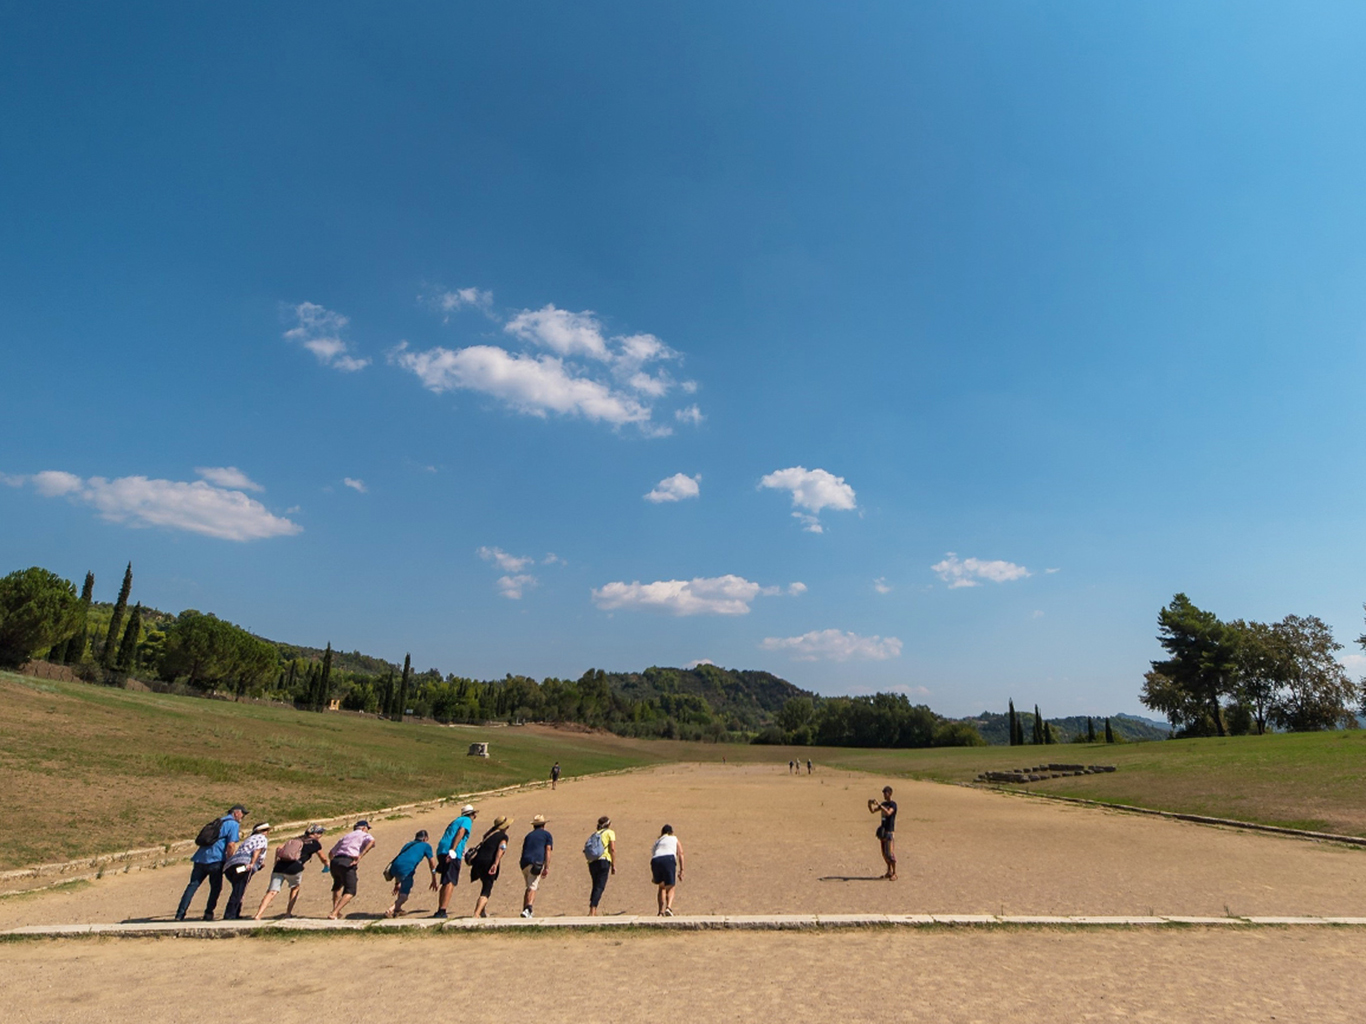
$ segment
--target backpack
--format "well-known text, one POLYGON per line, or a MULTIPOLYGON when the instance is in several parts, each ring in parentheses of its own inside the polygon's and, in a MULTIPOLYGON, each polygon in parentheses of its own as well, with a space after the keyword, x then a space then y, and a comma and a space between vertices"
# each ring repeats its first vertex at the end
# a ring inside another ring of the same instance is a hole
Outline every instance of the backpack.
POLYGON ((583 851, 586 860, 590 862, 601 859, 606 851, 606 846, 603 840, 601 830, 592 833, 584 844, 583 851))
POLYGON ((220 839, 224 818, 216 818, 202 827, 195 838, 196 847, 207 848, 212 846, 220 839))
POLYGON ((296 863, 301 859, 304 839, 296 837, 287 841, 277 849, 275 859, 277 863, 296 863))

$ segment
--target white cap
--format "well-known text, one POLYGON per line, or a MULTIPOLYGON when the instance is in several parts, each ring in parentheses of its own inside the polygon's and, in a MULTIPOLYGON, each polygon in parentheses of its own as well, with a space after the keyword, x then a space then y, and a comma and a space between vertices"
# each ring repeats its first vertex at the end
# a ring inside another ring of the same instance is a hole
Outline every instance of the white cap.
POLYGON ((461 809, 461 814, 467 814, 474 811, 476 809, 470 804, 465 804, 461 809))

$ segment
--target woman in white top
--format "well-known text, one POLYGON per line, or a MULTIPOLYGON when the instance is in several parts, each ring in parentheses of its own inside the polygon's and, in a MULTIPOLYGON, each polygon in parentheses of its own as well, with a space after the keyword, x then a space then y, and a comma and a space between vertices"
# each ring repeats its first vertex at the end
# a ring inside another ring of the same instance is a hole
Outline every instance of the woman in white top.
POLYGON ((672 825, 665 824, 652 849, 651 862, 652 876, 654 883, 658 885, 658 916, 673 916, 672 905, 677 882, 682 880, 684 869, 684 858, 680 841, 673 833, 672 825))

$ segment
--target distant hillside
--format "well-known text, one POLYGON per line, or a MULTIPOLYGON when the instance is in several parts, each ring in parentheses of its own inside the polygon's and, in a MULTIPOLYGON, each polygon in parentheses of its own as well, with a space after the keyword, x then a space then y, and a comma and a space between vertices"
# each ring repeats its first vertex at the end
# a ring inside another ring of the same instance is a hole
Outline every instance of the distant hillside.
MULTIPOLYGON (((1128 714, 1110 715, 1111 727, 1117 738, 1131 742, 1168 739, 1171 731, 1168 725, 1128 714)), ((980 715, 962 720, 976 727, 989 745, 1009 745, 1008 714, 985 711, 980 715)), ((1045 718, 1059 742, 1067 742, 1077 735, 1085 735, 1087 727, 1087 716, 1070 716, 1058 718, 1045 718)), ((1020 715, 1027 739, 1032 730, 1034 714, 1021 711, 1020 715)), ((1103 738, 1104 716, 1092 717, 1098 737, 1103 738)))
POLYGON ((771 723, 786 701, 793 697, 816 697, 812 694, 766 671, 738 670, 703 664, 691 669, 651 667, 640 673, 606 673, 605 678, 612 690, 633 700, 666 703, 670 695, 688 695, 702 698, 715 713, 726 719, 737 719, 752 729, 771 723))

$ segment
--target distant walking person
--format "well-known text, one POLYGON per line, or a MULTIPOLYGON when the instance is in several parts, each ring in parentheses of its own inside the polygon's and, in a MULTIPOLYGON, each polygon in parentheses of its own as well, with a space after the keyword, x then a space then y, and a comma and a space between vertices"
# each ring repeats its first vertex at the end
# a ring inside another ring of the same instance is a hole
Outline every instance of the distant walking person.
POLYGON ((466 846, 473 829, 473 820, 478 813, 472 805, 467 803, 461 808, 460 815, 447 826, 437 846, 437 868, 441 883, 438 906, 434 918, 444 918, 448 916, 448 906, 458 882, 466 846))
POLYGON ((502 860, 508 845, 507 829, 513 821, 511 817, 499 815, 481 840, 471 859, 470 881, 480 881, 481 890, 474 909, 474 917, 487 917, 487 907, 494 883, 498 877, 502 860))
POLYGON ((435 892, 438 887, 438 875, 432 848, 428 841, 429 836, 427 830, 418 830, 413 841, 404 845, 386 869, 386 874, 393 882, 394 902, 386 912, 385 917, 398 917, 404 913, 403 906, 411 893, 417 868, 425 857, 430 871, 430 889, 435 892))
POLYGON ((333 877, 333 909, 328 919, 338 920, 342 910, 357 895, 358 863, 374 846, 376 841, 370 833, 370 823, 365 820, 359 820, 351 831, 343 835, 334 845, 329 853, 330 866, 333 877))
POLYGON ((808 775, 812 775, 813 764, 812 766, 812 762, 808 757, 806 764, 808 775))
POLYGON ((217 820, 217 829, 214 835, 214 822, 205 825, 195 840, 199 848, 193 856, 191 878, 183 893, 175 915, 175 921, 184 920, 197 889, 207 879, 209 883, 209 894, 203 920, 213 920, 223 883, 224 861, 235 851, 240 835, 240 823, 247 810, 240 804, 232 807, 228 813, 217 820))
POLYGON ((658 916, 673 917, 672 905, 677 884, 683 877, 684 863, 682 847, 670 824, 665 824, 653 847, 651 857, 651 869, 653 882, 658 886, 658 916))
POLYGON ((897 880, 897 861, 895 851, 895 837, 897 805, 892 799, 893 789, 889 786, 884 786, 882 793, 884 799, 880 802, 871 797, 867 803, 870 813, 880 813, 882 817, 881 822, 876 831, 880 844, 881 853, 887 868, 886 872, 882 877, 888 880, 897 880))
POLYGON ((277 848, 268 889, 264 895, 254 918, 259 920, 284 885, 289 884, 289 894, 285 917, 292 917, 301 888, 301 880, 305 865, 310 858, 316 854, 326 867, 328 862, 327 855, 322 852, 321 837, 325 831, 322 825, 315 824, 309 826, 303 835, 286 841, 277 848))
POLYGON ((224 863, 224 876, 232 888, 225 908, 224 920, 236 920, 241 918, 241 908, 247 884, 263 863, 268 844, 268 836, 271 826, 264 821, 255 825, 250 836, 240 844, 224 863))
POLYGON ((552 767, 550 777, 552 784, 552 790, 555 790, 561 774, 561 766, 557 760, 552 767))
POLYGON ((553 848, 553 835, 545 828, 546 818, 538 813, 531 819, 532 829, 524 838, 519 864, 525 878, 524 906, 521 913, 522 918, 533 917, 533 905, 540 882, 548 876, 553 848))
POLYGON ((609 817, 605 815, 598 819, 596 830, 591 834, 584 848, 592 885, 590 893, 589 916, 599 916, 599 905, 610 875, 615 873, 615 832, 610 828, 611 822, 609 817))

